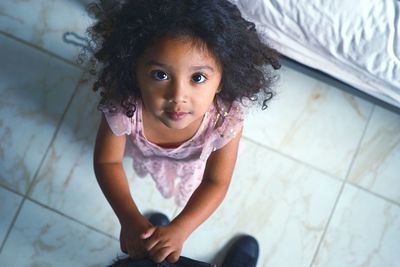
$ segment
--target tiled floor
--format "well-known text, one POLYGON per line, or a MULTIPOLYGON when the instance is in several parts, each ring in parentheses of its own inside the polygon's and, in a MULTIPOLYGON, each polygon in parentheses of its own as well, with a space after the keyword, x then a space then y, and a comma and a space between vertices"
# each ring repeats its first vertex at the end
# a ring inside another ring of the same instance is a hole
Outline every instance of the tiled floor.
MULTIPOLYGON (((261 252, 258 267, 400 267, 400 127, 400 116, 289 67, 283 67, 277 95, 267 111, 250 110, 246 123, 242 145, 230 191, 220 209, 188 239, 183 250, 184 255, 202 260, 219 262, 232 238, 239 233, 250 233, 260 241, 261 252)), ((85 14, 82 1, 27 0, 23 1, 1 1, 0 7, 0 266, 104 266, 119 254, 118 223, 97 185, 91 163, 93 144, 99 117, 96 107, 96 95, 90 91, 90 80, 84 73, 84 69, 73 62, 79 50, 62 42, 62 34, 67 31, 82 33, 90 21, 85 14)), ((143 211, 160 210, 172 217, 179 212, 172 200, 164 200, 154 189, 151 179, 137 179, 126 160, 126 167, 135 198, 143 211)))

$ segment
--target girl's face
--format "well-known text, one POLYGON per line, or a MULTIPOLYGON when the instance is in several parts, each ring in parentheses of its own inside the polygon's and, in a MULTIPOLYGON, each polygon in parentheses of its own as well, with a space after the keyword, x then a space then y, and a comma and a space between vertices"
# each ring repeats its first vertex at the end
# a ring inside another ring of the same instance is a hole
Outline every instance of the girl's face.
POLYGON ((155 119, 171 129, 184 129, 189 126, 199 125, 213 101, 221 82, 222 72, 220 67, 215 59, 205 48, 197 46, 188 38, 165 38, 156 42, 156 44, 145 50, 143 54, 139 59, 136 71, 138 84, 140 89, 143 102, 143 112, 154 121, 155 119))

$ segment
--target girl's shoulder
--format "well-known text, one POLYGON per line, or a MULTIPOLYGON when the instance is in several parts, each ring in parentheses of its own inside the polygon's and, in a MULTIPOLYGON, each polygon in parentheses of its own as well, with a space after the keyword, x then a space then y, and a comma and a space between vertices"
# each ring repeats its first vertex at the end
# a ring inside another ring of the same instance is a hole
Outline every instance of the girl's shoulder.
POLYGON ((208 137, 204 144, 205 149, 203 151, 201 158, 207 158, 210 153, 221 148, 225 145, 231 140, 242 130, 245 113, 246 109, 246 105, 239 101, 227 102, 217 98, 209 112, 209 121, 207 135, 208 137))
POLYGON ((221 130, 226 128, 230 125, 237 123, 241 123, 244 119, 245 109, 246 111, 246 105, 239 100, 235 100, 230 102, 229 101, 225 101, 217 97, 210 111, 210 114, 212 118, 214 127, 217 130, 221 130))
POLYGON ((132 127, 136 119, 138 104, 132 97, 124 101, 110 100, 106 102, 100 102, 98 106, 98 110, 102 112, 106 119, 110 127, 114 134, 118 136, 125 135, 130 135, 132 132, 132 127))

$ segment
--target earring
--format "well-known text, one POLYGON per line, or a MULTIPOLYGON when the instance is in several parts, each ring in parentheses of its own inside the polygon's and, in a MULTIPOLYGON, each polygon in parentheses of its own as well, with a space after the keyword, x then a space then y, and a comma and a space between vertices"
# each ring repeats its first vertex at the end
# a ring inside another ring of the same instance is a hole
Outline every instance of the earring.
POLYGON ((216 92, 216 94, 220 93, 222 89, 220 88, 218 88, 216 92))

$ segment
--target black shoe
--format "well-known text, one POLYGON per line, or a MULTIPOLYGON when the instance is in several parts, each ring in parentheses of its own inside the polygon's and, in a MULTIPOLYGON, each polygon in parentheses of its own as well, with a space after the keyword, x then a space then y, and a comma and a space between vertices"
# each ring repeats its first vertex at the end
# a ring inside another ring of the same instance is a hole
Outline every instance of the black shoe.
POLYGON ((258 259, 259 253, 259 246, 257 241, 253 236, 246 235, 239 238, 232 246, 228 251, 226 256, 222 264, 222 267, 255 267, 258 259))
POLYGON ((170 221, 167 216, 161 213, 153 213, 149 218, 149 220, 153 225, 157 226, 161 226, 166 225, 170 223, 170 221))

